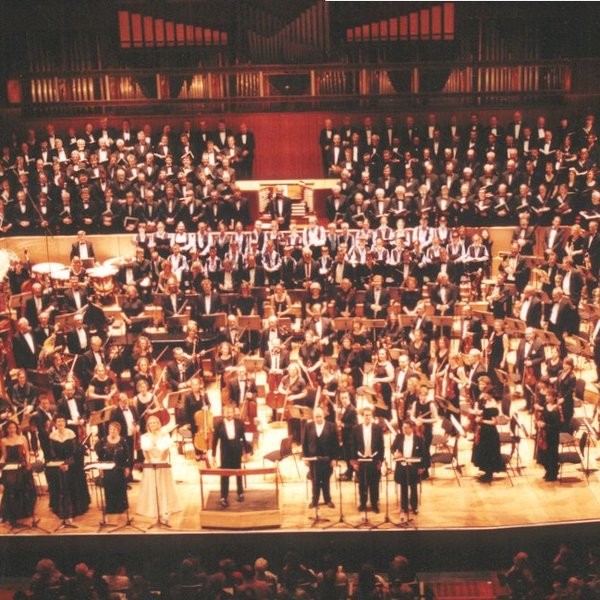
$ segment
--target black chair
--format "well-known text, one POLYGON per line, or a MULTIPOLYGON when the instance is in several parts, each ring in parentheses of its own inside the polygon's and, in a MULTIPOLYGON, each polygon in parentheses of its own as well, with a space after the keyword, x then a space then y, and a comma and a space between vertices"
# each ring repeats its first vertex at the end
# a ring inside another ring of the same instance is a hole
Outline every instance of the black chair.
POLYGON ((559 482, 560 484, 563 480, 562 474, 564 465, 580 465, 587 486, 589 484, 588 473, 584 464, 584 455, 587 445, 588 433, 584 432, 581 437, 578 444, 575 442, 574 449, 570 449, 573 447, 569 439, 565 450, 560 450, 559 448, 558 461, 559 466, 558 477, 559 482))
POLYGON ((286 437, 282 439, 279 449, 268 453, 263 456, 263 467, 266 461, 274 462, 277 467, 277 475, 283 485, 284 482, 278 468, 279 463, 288 457, 292 457, 294 461, 299 479, 301 478, 300 472, 296 455, 293 451, 293 441, 291 437, 286 437))
POLYGON ((445 436, 433 436, 431 447, 433 448, 430 458, 430 463, 432 467, 432 473, 433 477, 431 478, 432 484, 435 478, 436 465, 443 465, 451 467, 457 483, 461 486, 459 475, 461 468, 458 461, 458 446, 459 438, 456 437, 453 447, 451 448, 445 436))

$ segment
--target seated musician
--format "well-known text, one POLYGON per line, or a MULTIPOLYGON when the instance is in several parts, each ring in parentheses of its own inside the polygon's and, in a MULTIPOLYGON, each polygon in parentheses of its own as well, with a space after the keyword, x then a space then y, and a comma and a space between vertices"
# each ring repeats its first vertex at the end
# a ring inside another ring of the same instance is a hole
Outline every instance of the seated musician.
POLYGON ((117 387, 114 380, 108 374, 104 364, 97 364, 94 370, 94 375, 90 381, 86 392, 88 408, 91 411, 98 411, 109 405, 110 402, 117 392, 117 387))
POLYGON ((79 280, 75 275, 69 279, 70 287, 65 291, 63 307, 65 312, 69 313, 81 310, 88 303, 86 292, 81 289, 81 284, 79 280))
POLYGON ((422 329, 416 329, 414 332, 414 338, 408 345, 408 352, 412 369, 420 373, 429 374, 430 348, 429 342, 425 341, 422 329))
POLYGON ((10 388, 10 400, 14 409, 19 416, 19 421, 22 421, 24 414, 31 414, 37 404, 38 398, 38 390, 28 380, 26 369, 19 369, 17 375, 17 381, 10 388))
POLYGON ((320 283, 314 280, 310 285, 306 294, 302 300, 302 314, 304 318, 310 317, 311 314, 315 305, 319 305, 320 311, 324 314, 327 309, 327 298, 320 283))
MULTIPOLYGON (((259 345, 261 354, 266 356, 266 352, 271 348, 272 344, 276 341, 280 344, 287 336, 287 331, 282 327, 278 325, 278 318, 273 314, 267 321, 268 327, 261 332, 260 344, 259 345)), ((283 345, 287 348, 287 344, 283 345)))
POLYGON ((511 314, 512 308, 512 299, 510 291, 506 284, 506 277, 504 273, 499 272, 496 279, 496 284, 491 291, 487 298, 488 304, 488 310, 491 311, 495 319, 502 319, 511 314))
POLYGON ((273 294, 268 299, 268 304, 271 308, 273 314, 279 318, 285 315, 292 305, 292 301, 283 284, 284 283, 277 283, 273 289, 273 294))
POLYGON ((87 283, 87 277, 86 270, 83 266, 82 259, 76 256, 71 259, 71 263, 69 273, 69 280, 72 277, 77 277, 77 278, 81 284, 87 283))
POLYGON ((154 384, 154 377, 153 368, 155 365, 151 363, 148 357, 143 356, 138 359, 133 368, 134 373, 133 380, 134 388, 136 388, 139 381, 144 379, 150 388, 152 388, 154 384))
POLYGON ((80 356, 80 357, 75 368, 75 372, 79 378, 84 387, 88 385, 95 372, 95 368, 99 365, 106 365, 106 359, 102 339, 98 336, 92 336, 90 340, 90 348, 80 356))

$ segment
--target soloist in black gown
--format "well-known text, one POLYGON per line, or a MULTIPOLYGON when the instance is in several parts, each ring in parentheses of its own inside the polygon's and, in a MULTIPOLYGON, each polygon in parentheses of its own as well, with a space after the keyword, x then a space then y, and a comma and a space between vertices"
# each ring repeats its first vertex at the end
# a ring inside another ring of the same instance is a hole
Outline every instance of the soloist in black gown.
POLYGON ((115 468, 110 470, 103 471, 103 483, 106 506, 106 513, 111 514, 119 514, 125 511, 128 506, 127 495, 127 483, 125 473, 125 468, 131 468, 129 457, 128 446, 126 440, 121 437, 117 442, 112 443, 106 438, 99 440, 95 447, 99 462, 115 462, 115 468))
POLYGON ((6 464, 20 464, 20 468, 16 470, 4 470, 2 474, 2 482, 4 489, 0 506, 0 511, 3 521, 15 524, 18 520, 32 516, 36 498, 36 493, 31 470, 24 468, 24 454, 26 450, 23 444, 6 445, 6 464))

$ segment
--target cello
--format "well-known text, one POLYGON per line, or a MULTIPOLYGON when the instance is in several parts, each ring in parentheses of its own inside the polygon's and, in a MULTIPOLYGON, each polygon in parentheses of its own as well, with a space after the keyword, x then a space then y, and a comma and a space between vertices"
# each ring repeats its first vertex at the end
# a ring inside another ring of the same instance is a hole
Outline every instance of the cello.
POLYGON ((194 413, 194 421, 196 428, 196 432, 193 438, 193 444, 196 450, 202 455, 209 466, 206 456, 212 446, 213 436, 213 429, 214 421, 212 413, 207 404, 202 408, 194 413))

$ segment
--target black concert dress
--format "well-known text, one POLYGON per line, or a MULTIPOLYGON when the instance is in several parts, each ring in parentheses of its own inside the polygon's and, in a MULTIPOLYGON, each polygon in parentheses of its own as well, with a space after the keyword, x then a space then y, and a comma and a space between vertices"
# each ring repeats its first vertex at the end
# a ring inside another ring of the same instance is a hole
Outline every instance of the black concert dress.
POLYGON ((26 450, 24 443, 23 444, 6 445, 7 465, 19 465, 19 469, 13 470, 4 469, 2 473, 2 483, 4 487, 4 491, 0 505, 0 513, 4 522, 14 523, 21 519, 32 516, 36 500, 36 492, 31 470, 25 468, 24 454, 26 450))
MULTIPOLYGON (((499 472, 504 470, 500 450, 500 440, 498 431, 495 425, 481 423, 478 435, 478 443, 474 446, 472 460, 474 465, 487 474, 491 474, 495 472, 499 472)), ((483 408, 482 420, 490 420, 499 417, 499 411, 497 407, 483 408)))
POLYGON ((115 463, 115 468, 109 470, 103 471, 103 483, 106 507, 106 513, 111 514, 118 514, 124 512, 128 506, 127 493, 127 484, 125 472, 125 468, 131 468, 127 442, 121 436, 117 442, 111 443, 107 437, 97 442, 95 448, 99 461, 106 462, 115 463))

